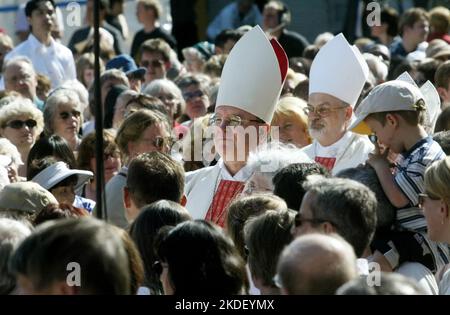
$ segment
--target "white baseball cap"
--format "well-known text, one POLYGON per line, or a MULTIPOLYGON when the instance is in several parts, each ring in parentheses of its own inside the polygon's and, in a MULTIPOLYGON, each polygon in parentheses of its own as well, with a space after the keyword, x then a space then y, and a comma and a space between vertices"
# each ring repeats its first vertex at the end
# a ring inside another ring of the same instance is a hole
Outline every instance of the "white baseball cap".
POLYGON ((93 175, 91 171, 72 169, 69 168, 66 163, 60 161, 55 163, 48 167, 43 170, 30 180, 39 184, 46 189, 50 189, 62 181, 70 176, 74 175, 78 175, 78 180, 74 190, 77 190, 83 186, 93 175))
POLYGON ((422 108, 425 110, 425 104, 424 97, 419 88, 407 82, 397 80, 393 80, 382 84, 375 87, 361 103, 355 111, 356 120, 351 125, 349 129, 359 133, 370 134, 370 130, 363 122, 370 114, 380 112, 405 111, 415 111, 422 108))

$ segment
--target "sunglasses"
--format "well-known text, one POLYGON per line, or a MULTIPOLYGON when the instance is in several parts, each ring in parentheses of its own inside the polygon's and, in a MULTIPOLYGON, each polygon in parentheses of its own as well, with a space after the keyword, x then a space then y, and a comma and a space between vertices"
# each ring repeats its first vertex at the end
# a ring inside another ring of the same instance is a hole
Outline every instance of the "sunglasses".
POLYGON ((14 129, 20 129, 24 127, 24 125, 31 129, 37 126, 37 122, 36 121, 32 119, 29 119, 25 121, 19 120, 14 120, 9 122, 6 126, 7 126, 14 129))
POLYGON ((152 266, 152 271, 153 269, 154 273, 158 275, 158 277, 161 276, 162 273, 164 268, 168 268, 168 264, 160 261, 155 261, 152 266))
POLYGON ((63 112, 59 113, 60 118, 64 120, 66 120, 72 117, 79 118, 81 114, 79 111, 75 111, 75 110, 71 112, 63 112))
POLYGON ((199 90, 192 92, 187 92, 183 93, 183 98, 187 101, 191 100, 195 98, 204 96, 206 94, 203 91, 199 90))
POLYGON ((151 60, 153 61, 143 60, 145 61, 141 61, 141 66, 147 68, 150 66, 154 68, 158 67, 162 67, 164 65, 164 61, 160 60, 151 60))

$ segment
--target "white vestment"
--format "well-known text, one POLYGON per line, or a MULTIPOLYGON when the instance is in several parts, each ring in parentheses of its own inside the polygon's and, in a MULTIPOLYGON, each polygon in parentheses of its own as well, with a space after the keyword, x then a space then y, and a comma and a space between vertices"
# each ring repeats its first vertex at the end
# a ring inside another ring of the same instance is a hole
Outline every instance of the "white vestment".
POLYGON ((221 158, 216 165, 187 173, 186 178, 185 195, 187 199, 187 202, 185 206, 193 218, 194 219, 204 219, 207 213, 212 201, 220 180, 240 181, 244 182, 248 180, 252 174, 252 172, 250 168, 246 166, 233 176, 231 176, 227 170, 221 158))
POLYGON ((323 147, 315 140, 309 145, 302 149, 313 161, 317 156, 324 157, 336 158, 336 161, 332 170, 332 175, 336 174, 342 170, 355 167, 366 162, 368 158, 368 154, 373 152, 374 146, 367 136, 359 135, 352 132, 348 131, 342 138, 335 143, 327 147, 323 147))

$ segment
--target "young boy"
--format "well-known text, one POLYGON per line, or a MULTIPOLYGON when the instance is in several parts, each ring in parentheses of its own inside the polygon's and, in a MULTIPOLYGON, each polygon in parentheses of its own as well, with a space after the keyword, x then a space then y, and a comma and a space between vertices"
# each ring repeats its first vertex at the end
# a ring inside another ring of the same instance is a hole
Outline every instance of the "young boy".
POLYGON ((391 271, 405 261, 415 261, 421 263, 434 272, 443 264, 448 262, 448 249, 428 240, 426 222, 419 205, 419 194, 424 193, 424 177, 425 169, 434 161, 443 159, 445 155, 438 143, 428 136, 421 124, 426 113, 426 106, 423 95, 418 88, 406 82, 400 81, 391 81, 375 87, 356 110, 357 119, 349 129, 353 129, 363 123, 369 127, 378 139, 375 152, 369 155, 367 162, 374 168, 385 193, 392 204, 398 209, 395 229, 380 239, 375 240, 371 245, 374 251, 373 260, 379 263, 383 271, 391 271), (393 173, 387 158, 390 151, 398 155, 393 173), (379 144, 386 148, 382 153, 379 144))

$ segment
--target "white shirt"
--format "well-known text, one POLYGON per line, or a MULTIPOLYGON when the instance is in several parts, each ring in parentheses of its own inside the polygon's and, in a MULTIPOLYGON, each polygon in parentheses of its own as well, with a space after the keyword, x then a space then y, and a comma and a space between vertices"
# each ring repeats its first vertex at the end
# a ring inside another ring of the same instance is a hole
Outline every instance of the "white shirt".
POLYGON ((46 46, 39 41, 33 34, 30 34, 28 39, 15 48, 5 56, 5 60, 9 60, 15 57, 22 56, 28 57, 31 60, 36 72, 43 74, 49 77, 51 81, 53 89, 59 86, 67 80, 76 80, 76 71, 75 64, 72 52, 65 46, 57 42, 52 38, 49 46, 46 46))

